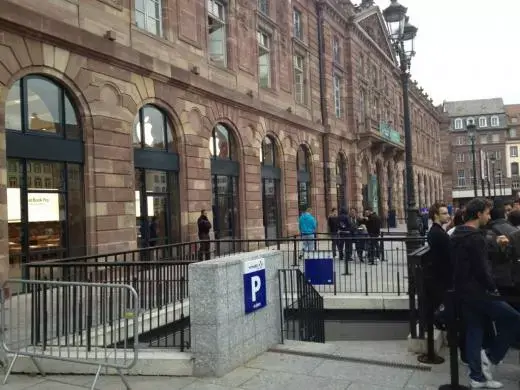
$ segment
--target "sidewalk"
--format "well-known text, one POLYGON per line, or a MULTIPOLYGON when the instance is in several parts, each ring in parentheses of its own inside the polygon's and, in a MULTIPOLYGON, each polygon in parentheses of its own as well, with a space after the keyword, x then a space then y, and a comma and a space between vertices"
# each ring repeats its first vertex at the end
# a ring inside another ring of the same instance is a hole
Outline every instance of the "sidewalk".
MULTIPOLYGON (((127 377, 135 390, 306 390, 434 390, 449 381, 449 370, 448 361, 438 366, 425 366, 418 363, 415 357, 408 353, 404 342, 341 342, 324 344, 303 344, 291 343, 278 347, 286 349, 291 353, 271 352, 265 353, 225 376, 221 378, 161 377, 127 377), (365 362, 352 362, 357 359, 365 362), (377 364, 369 364, 370 360, 377 364)), ((93 376, 69 376, 42 378, 36 377, 12 376, 7 385, 0 387, 6 390, 36 389, 41 390, 74 390, 91 387, 93 376)), ((503 382, 506 390, 518 390, 520 377, 519 352, 513 350, 498 371, 497 378, 503 382)), ((118 390, 124 388, 118 376, 100 377, 97 388, 105 390, 118 390)), ((461 383, 466 383, 466 367, 460 366, 461 383)))

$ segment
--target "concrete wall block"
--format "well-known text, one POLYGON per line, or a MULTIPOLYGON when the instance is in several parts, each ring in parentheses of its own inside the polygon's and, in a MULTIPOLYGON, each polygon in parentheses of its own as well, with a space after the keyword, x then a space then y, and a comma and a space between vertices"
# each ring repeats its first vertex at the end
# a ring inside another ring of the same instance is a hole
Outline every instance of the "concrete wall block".
POLYGON ((278 270, 282 265, 282 253, 278 251, 256 251, 203 262, 190 265, 190 296, 192 349, 194 360, 194 376, 222 376, 280 342, 280 306, 278 270), (245 313, 243 273, 243 262, 259 259, 264 257, 266 268, 266 293, 268 298, 266 307, 249 314, 245 313))

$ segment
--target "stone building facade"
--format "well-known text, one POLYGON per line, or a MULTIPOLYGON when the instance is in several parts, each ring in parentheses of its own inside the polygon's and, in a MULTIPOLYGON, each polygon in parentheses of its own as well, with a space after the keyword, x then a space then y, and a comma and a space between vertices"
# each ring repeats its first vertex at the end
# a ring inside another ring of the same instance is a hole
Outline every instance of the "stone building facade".
MULTIPOLYGON (((404 151, 402 101, 399 73, 379 9, 366 1, 359 8, 346 1, 161 0, 154 12, 132 0, 120 0, 35 2, 31 0, 0 1, 0 140, 2 248, 14 264, 48 257, 52 250, 60 256, 131 249, 143 242, 152 245, 196 239, 199 211, 206 208, 219 238, 237 237, 251 239, 296 234, 299 210, 310 205, 318 218, 319 230, 326 231, 326 212, 336 206, 375 206, 383 217, 391 208, 404 217, 404 151), (40 170, 52 176, 38 178, 40 170)), ((442 172, 439 162, 439 113, 419 86, 412 85, 411 98, 418 203, 429 203, 442 197, 442 172)))
POLYGON ((444 102, 444 110, 449 119, 449 125, 446 129, 451 147, 443 149, 443 153, 450 154, 444 157, 451 162, 449 170, 452 176, 452 198, 455 205, 461 205, 475 196, 474 182, 476 179, 477 196, 497 196, 508 197, 512 196, 511 181, 507 174, 508 168, 507 145, 511 138, 508 120, 502 98, 444 102), (467 131, 470 124, 475 125, 474 144, 476 164, 476 173, 473 168, 472 135, 467 131))

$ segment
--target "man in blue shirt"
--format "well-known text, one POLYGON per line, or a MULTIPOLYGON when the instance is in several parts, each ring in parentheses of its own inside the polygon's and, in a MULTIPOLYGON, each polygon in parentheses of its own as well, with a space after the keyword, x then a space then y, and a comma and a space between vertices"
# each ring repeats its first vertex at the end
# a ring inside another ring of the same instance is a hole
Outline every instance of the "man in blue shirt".
POLYGON ((303 250, 308 251, 315 250, 315 243, 314 241, 316 232, 317 224, 316 220, 311 213, 312 210, 309 206, 306 211, 301 214, 299 218, 299 229, 301 237, 303 241, 303 250))

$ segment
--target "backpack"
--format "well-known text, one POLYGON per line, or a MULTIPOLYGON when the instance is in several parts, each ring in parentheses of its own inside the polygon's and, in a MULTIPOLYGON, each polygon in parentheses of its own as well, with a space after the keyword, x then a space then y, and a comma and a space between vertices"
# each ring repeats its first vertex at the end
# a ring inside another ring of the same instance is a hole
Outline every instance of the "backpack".
POLYGON ((508 223, 502 223, 504 224, 493 225, 492 230, 497 236, 501 235, 505 235, 509 240, 509 250, 507 254, 507 258, 511 263, 511 276, 514 284, 520 284, 520 229, 508 223))

